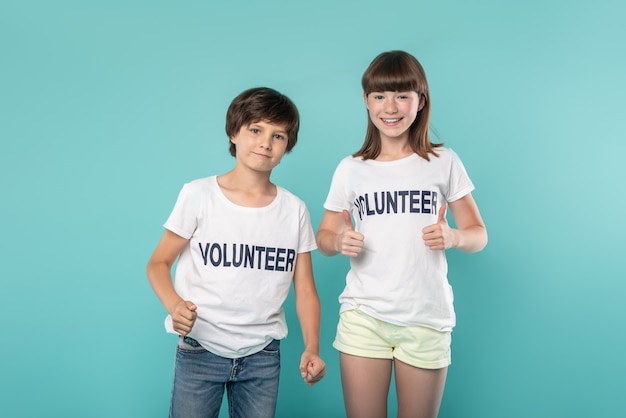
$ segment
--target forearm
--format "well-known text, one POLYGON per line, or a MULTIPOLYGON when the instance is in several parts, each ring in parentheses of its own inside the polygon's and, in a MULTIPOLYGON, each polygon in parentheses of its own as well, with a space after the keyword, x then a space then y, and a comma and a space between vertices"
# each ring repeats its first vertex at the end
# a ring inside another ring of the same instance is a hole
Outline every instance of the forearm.
POLYGON ((161 302, 168 313, 172 314, 174 307, 183 300, 176 292, 173 285, 171 274, 171 267, 164 263, 149 263, 146 270, 146 274, 153 290, 158 298, 161 302))
POLYGON ((461 229, 454 229, 456 238, 453 247, 468 253, 480 251, 486 246, 488 239, 486 228, 480 225, 468 227, 461 229))
POLYGON ((296 296, 296 310, 302 332, 305 350, 316 354, 319 354, 320 323, 321 309, 318 294, 314 291, 310 291, 296 296))
POLYGON ((337 246, 339 234, 327 229, 320 229, 317 233, 316 238, 318 249, 320 253, 326 256, 333 256, 339 253, 338 244, 337 246))

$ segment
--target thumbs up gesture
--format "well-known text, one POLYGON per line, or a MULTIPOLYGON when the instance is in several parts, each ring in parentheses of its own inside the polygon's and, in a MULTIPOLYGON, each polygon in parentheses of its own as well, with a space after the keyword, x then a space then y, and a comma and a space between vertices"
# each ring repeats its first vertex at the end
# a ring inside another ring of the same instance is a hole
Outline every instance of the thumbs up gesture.
POLYGON ((364 243, 364 235, 355 231, 349 211, 343 209, 344 229, 338 236, 338 246, 339 252, 345 256, 352 257, 356 257, 362 251, 364 243))
POLYGON ((437 223, 426 227, 422 229, 424 243, 432 250, 443 250, 453 247, 454 231, 449 226, 446 217, 446 213, 447 209, 446 205, 442 205, 439 210, 437 223))

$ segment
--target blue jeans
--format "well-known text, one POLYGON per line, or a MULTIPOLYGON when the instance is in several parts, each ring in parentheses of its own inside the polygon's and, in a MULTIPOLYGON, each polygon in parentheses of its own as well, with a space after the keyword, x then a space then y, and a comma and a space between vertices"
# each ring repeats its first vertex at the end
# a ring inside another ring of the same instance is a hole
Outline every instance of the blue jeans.
POLYGON ((280 340, 274 340, 262 350, 249 356, 233 359, 221 357, 206 350, 193 338, 180 336, 177 349, 175 369, 170 410, 170 418, 218 418, 225 387, 227 392, 229 416, 233 418, 273 418, 275 414, 280 372, 280 340))

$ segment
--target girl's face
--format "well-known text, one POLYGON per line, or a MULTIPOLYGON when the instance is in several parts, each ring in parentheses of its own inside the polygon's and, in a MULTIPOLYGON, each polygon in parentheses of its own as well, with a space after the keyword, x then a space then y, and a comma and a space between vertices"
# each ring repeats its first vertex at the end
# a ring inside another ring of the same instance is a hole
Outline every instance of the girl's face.
POLYGON ((381 140, 398 139, 408 140, 408 129, 416 118, 418 112, 423 106, 423 101, 420 100, 420 96, 416 91, 400 92, 384 91, 386 92, 372 92, 368 94, 364 94, 364 99, 370 118, 379 131, 381 136, 381 140))

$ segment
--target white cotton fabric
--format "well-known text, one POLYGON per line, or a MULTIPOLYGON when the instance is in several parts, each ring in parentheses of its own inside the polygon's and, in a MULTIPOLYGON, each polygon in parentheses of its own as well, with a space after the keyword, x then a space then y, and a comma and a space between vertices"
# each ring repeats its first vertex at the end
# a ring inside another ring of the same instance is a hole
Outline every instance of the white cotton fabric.
POLYGON ((437 215, 442 205, 460 199, 475 189, 459 157, 450 148, 437 148, 438 157, 430 155, 430 162, 415 154, 396 161, 377 161, 351 157, 344 158, 336 168, 324 208, 333 211, 351 210, 356 230, 364 235, 364 249, 358 257, 352 258, 344 289, 339 298, 341 312, 356 308, 380 320, 403 326, 423 326, 442 331, 449 331, 455 326, 456 320, 453 304, 453 293, 447 277, 447 264, 445 252, 428 249, 422 238, 422 228, 437 222, 437 215))
MULTIPOLYGON (((216 175, 186 183, 180 192, 174 208, 164 227, 189 241, 177 260, 174 283, 175 289, 183 299, 192 301, 197 307, 197 319, 189 336, 195 339, 206 349, 215 354, 229 358, 242 357, 259 351, 274 339, 283 339, 287 334, 287 326, 282 306, 288 294, 295 269, 297 254, 315 250, 316 246, 308 210, 302 201, 284 188, 277 187, 277 196, 270 205, 260 208, 241 207, 229 201, 218 186, 216 175)), ((165 320, 166 331, 175 333, 170 315, 165 320)))

